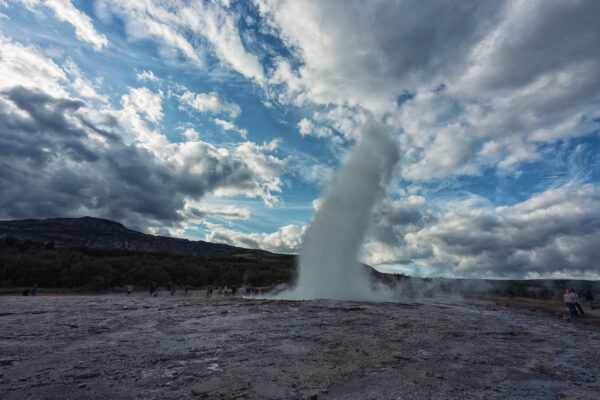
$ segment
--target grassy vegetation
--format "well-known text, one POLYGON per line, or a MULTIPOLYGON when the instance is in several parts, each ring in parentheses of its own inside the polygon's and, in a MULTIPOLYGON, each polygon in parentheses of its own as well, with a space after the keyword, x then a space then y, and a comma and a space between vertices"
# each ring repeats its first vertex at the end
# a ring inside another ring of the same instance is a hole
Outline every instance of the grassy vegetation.
POLYGON ((295 278, 295 256, 271 254, 258 251, 237 251, 217 256, 199 256, 183 254, 143 252, 118 249, 83 248, 68 248, 56 247, 51 243, 42 243, 6 238, 0 241, 0 287, 20 291, 14 288, 30 288, 33 283, 37 283, 40 288, 80 288, 86 290, 100 291, 131 284, 139 288, 148 286, 155 281, 161 286, 171 282, 177 285, 189 285, 193 287, 203 287, 207 285, 237 287, 243 285, 266 286, 289 282, 295 278))

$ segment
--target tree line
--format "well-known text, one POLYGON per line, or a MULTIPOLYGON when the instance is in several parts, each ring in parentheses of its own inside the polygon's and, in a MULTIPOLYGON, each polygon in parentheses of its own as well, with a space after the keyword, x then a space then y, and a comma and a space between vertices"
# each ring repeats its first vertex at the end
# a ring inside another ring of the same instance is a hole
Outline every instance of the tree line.
POLYGON ((131 284, 141 287, 148 287, 152 281, 162 285, 172 282, 177 285, 189 285, 193 287, 220 286, 239 287, 243 285, 256 286, 269 286, 292 281, 296 276, 295 255, 270 254, 266 256, 259 251, 245 250, 237 250, 223 255, 203 256, 184 254, 161 253, 113 249, 78 247, 57 247, 52 242, 44 243, 8 238, 0 239, 0 286, 5 287, 27 287, 36 282, 40 287, 59 288, 85 288, 98 291, 131 284))

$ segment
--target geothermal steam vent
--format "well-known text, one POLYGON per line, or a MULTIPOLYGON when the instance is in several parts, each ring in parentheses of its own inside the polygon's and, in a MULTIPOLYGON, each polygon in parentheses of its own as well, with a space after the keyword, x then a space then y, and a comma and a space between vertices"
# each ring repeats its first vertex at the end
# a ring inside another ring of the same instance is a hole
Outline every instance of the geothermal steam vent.
POLYGON ((295 288, 281 295, 289 299, 310 299, 325 298, 343 300, 365 300, 374 301, 387 299, 385 294, 374 290, 365 270, 358 261, 359 253, 374 203, 383 193, 390 179, 393 169, 399 158, 397 146, 391 137, 389 128, 370 121, 363 128, 357 145, 335 175, 325 195, 324 200, 306 234, 300 255, 298 280, 295 288))

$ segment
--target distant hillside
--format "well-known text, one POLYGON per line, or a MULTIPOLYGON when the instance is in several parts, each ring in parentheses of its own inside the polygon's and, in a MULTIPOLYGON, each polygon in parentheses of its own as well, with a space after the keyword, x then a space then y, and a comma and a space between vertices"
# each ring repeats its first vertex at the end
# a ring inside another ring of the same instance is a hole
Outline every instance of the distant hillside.
POLYGON ((55 246, 66 247, 85 247, 115 249, 122 249, 136 251, 159 252, 200 255, 216 255, 223 254, 240 249, 229 245, 150 235, 128 229, 120 223, 109 220, 89 217, 74 218, 30 219, 24 220, 0 221, 0 239, 10 237, 39 242, 54 242, 55 246))
POLYGON ((12 237, 0 239, 0 288, 25 287, 37 283, 40 287, 51 288, 84 288, 92 290, 108 290, 128 284, 133 284, 138 287, 148 287, 152 281, 164 287, 170 282, 180 286, 189 285, 193 287, 220 286, 239 287, 243 285, 254 286, 270 286, 292 281, 295 275, 295 255, 283 255, 257 250, 238 249, 225 254, 213 255, 201 255, 161 252, 134 251, 125 249, 81 247, 57 247, 52 244, 18 239, 12 237))

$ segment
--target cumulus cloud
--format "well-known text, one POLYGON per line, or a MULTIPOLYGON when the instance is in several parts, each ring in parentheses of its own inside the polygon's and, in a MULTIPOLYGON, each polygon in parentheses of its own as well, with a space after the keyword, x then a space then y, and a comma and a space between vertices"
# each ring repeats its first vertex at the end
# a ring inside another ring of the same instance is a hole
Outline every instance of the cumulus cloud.
POLYGON ((5 37, 0 33, 0 90, 19 85, 27 88, 38 89, 57 96, 67 96, 67 93, 63 86, 67 81, 66 73, 56 64, 51 60, 47 58, 34 46, 25 46, 20 43, 11 40, 5 37))
POLYGON ((361 2, 261 0, 255 0, 264 22, 274 30, 289 48, 293 49, 303 64, 294 72, 285 71, 285 64, 277 70, 279 80, 290 80, 290 90, 297 91, 300 86, 311 101, 321 104, 341 104, 360 105, 374 112, 389 110, 395 103, 396 97, 405 90, 411 91, 425 81, 432 81, 461 67, 463 58, 489 27, 489 19, 494 17, 500 7, 499 3, 454 4, 446 3, 426 6, 416 1, 391 2, 387 1, 378 2, 367 7, 361 2))
POLYGON ((208 223, 206 224, 210 231, 205 237, 204 240, 212 242, 229 244, 231 245, 249 248, 261 249, 279 253, 288 253, 292 254, 298 252, 302 242, 302 238, 306 230, 306 226, 288 225, 280 227, 276 232, 268 233, 246 233, 226 228, 221 225, 208 223))
POLYGON ((333 135, 333 133, 330 128, 323 126, 315 126, 314 122, 308 119, 304 118, 297 125, 302 136, 308 135, 312 135, 318 137, 329 137, 333 135))
POLYGON ((408 213, 409 218, 394 224, 390 218, 380 220, 379 235, 375 235, 366 248, 368 253, 367 261, 377 264, 416 264, 428 267, 431 274, 472 277, 518 277, 522 278, 562 276, 596 276, 600 274, 597 263, 600 252, 596 244, 600 238, 600 189, 596 186, 585 186, 580 188, 564 187, 545 191, 513 206, 505 206, 490 210, 475 209, 450 212, 436 216, 434 222, 427 224, 425 217, 417 212, 408 213), (394 246, 389 239, 402 240, 402 246, 394 246), (381 232, 399 230, 382 236, 381 232))
MULTIPOLYGON (((0 98, 0 117, 4 122, 0 132, 1 162, 0 188, 3 194, 0 206, 2 210, 0 218, 29 218, 33 217, 97 215, 125 222, 134 227, 146 228, 150 225, 168 226, 181 223, 186 199, 201 199, 206 193, 220 191, 262 197, 269 203, 277 200, 271 192, 279 190, 277 184, 279 171, 276 166, 260 165, 271 160, 277 164, 278 159, 273 156, 261 156, 262 152, 274 150, 273 146, 254 146, 247 142, 240 149, 233 152, 199 141, 181 143, 176 146, 171 157, 165 163, 139 145, 123 143, 120 135, 104 129, 87 118, 86 104, 81 101, 54 97, 21 86, 2 91, 0 98)), ((107 114, 106 126, 118 123, 107 114)))
POLYGON ((299 125, 301 134, 316 133, 317 122, 343 133, 345 139, 355 139, 352 134, 360 124, 352 121, 352 116, 366 109, 384 118, 401 133, 402 175, 410 180, 425 180, 453 175, 479 175, 487 168, 515 169, 521 164, 541 159, 540 148, 545 144, 591 133, 599 127, 600 79, 596 72, 600 67, 600 28, 592 16, 597 15, 599 5, 596 1, 556 2, 547 7, 544 1, 482 2, 461 4, 445 3, 427 6, 415 1, 382 1, 364 8, 361 2, 256 0, 265 28, 278 35, 293 54, 289 59, 277 59, 269 81, 276 86, 284 86, 284 91, 275 89, 272 98, 294 104, 316 104, 327 108, 299 125))
MULTIPOLYGON (((192 204, 207 194, 242 195, 263 199, 268 205, 278 201, 277 193, 281 191, 279 175, 284 171, 286 162, 276 156, 277 141, 261 145, 245 142, 229 149, 200 141, 197 130, 187 130, 188 142, 172 143, 159 130, 150 128, 139 115, 155 123, 162 119, 162 92, 153 92, 146 88, 133 88, 121 98, 122 109, 103 108, 95 109, 82 100, 71 97, 64 87, 82 88, 82 74, 76 64, 68 59, 63 69, 40 53, 35 47, 27 47, 0 36, 0 118, 3 122, 0 127, 0 193, 0 219, 93 215, 117 220, 136 228, 179 226, 185 222, 186 204, 192 204)), ((226 218, 234 218, 234 210, 225 208, 210 213, 226 218)), ((237 210, 237 217, 245 218, 244 210, 237 210)), ((209 211, 197 207, 196 214, 209 211)), ((86 97, 95 98, 91 91, 86 97)))
POLYGON ((423 213, 422 209, 427 205, 425 198, 421 196, 412 195, 399 200, 384 199, 375 207, 369 230, 369 235, 371 239, 391 245, 403 245, 406 233, 422 229, 427 223, 432 221, 432 216, 423 213))
POLYGON ((282 182, 280 176, 282 172, 287 170, 287 159, 280 159, 274 153, 277 149, 278 143, 277 139, 270 142, 259 145, 253 142, 247 141, 240 144, 235 148, 235 153, 256 175, 259 185, 251 186, 244 188, 238 188, 224 187, 216 189, 214 194, 225 196, 242 193, 249 197, 262 197, 266 205, 271 207, 275 204, 280 202, 280 198, 274 193, 280 193, 282 190, 282 182))
POLYGON ((598 105, 600 101, 600 79, 596 71, 600 66, 600 29, 589 16, 599 12, 597 2, 582 1, 571 3, 553 3, 550 8, 535 2, 512 2, 506 7, 503 17, 469 53, 465 72, 447 81, 447 91, 420 93, 402 105, 399 122, 405 127, 404 145, 414 151, 416 162, 404 168, 405 176, 415 179, 426 179, 447 174, 478 174, 482 169, 490 166, 511 169, 520 164, 541 159, 540 146, 576 136, 586 135, 598 128, 598 105))
POLYGON ((143 114, 150 121, 156 123, 162 119, 164 115, 162 109, 163 92, 159 90, 156 94, 147 88, 142 87, 140 88, 130 88, 129 94, 123 95, 121 99, 121 104, 125 107, 130 107, 139 113, 143 114))
MULTIPOLYGON (((172 81, 167 97, 155 88, 129 88, 114 102, 75 62, 42 45, 20 44, 0 35, 0 182, 2 218, 89 214, 115 218, 134 226, 183 228, 185 220, 245 219, 245 212, 221 207, 209 208, 198 201, 206 195, 255 197, 272 206, 280 202, 287 187, 280 178, 287 170, 301 182, 319 186, 329 182, 341 151, 346 152, 348 142, 361 142, 360 128, 371 115, 389 127, 401 152, 398 174, 392 185, 410 185, 376 204, 365 249, 366 262, 427 265, 435 273, 481 276, 560 276, 568 271, 596 276, 591 263, 597 238, 597 187, 581 185, 596 179, 593 156, 582 165, 565 166, 553 180, 554 190, 536 182, 537 194, 520 204, 497 208, 486 198, 475 195, 442 203, 434 191, 422 192, 416 186, 469 184, 468 176, 491 174, 516 176, 529 163, 547 160, 549 152, 559 147, 597 153, 591 139, 600 126, 600 26, 596 21, 600 8, 598 1, 545 2, 540 0, 424 4, 416 0, 375 2, 314 0, 257 0, 253 2, 181 1, 141 2, 102 0, 95 2, 95 13, 107 23, 114 17, 123 21, 128 40, 154 40, 165 63, 194 69, 208 84, 192 91, 172 81), (281 158, 278 141, 255 143, 247 139, 247 132, 238 126, 241 109, 218 84, 234 75, 236 88, 244 87, 242 77, 255 84, 249 92, 281 115, 293 115, 298 143, 310 135, 333 141, 331 158, 294 152, 293 158, 281 158), (218 146, 203 141, 205 127, 183 124, 184 143, 171 142, 161 126, 170 124, 171 100, 179 103, 180 110, 203 113, 224 131, 239 131, 245 142, 218 146), (43 54, 54 54, 56 62, 43 54)), ((74 25, 76 37, 100 51, 109 41, 95 30, 89 17, 65 0, 26 0, 24 5, 74 25)), ((294 229, 268 234, 245 234, 214 225, 214 237, 233 244, 296 249, 294 229)), ((159 81, 152 71, 145 69, 135 76, 140 83, 159 81)), ((140 72, 138 64, 128 71, 140 72)))
POLYGON ((183 134, 189 142, 190 141, 198 141, 199 139, 199 132, 192 128, 188 128, 187 130, 186 128, 183 134))
POLYGON ((218 118, 215 118, 214 122, 225 130, 228 131, 233 131, 237 132, 245 139, 247 136, 247 130, 242 128, 237 127, 235 124, 229 121, 222 120, 218 118))
POLYGON ((195 93, 187 90, 178 97, 181 103, 181 108, 188 107, 196 111, 201 112, 224 113, 228 113, 233 118, 237 117, 241 111, 240 107, 234 103, 229 103, 215 92, 203 93, 195 93))
POLYGON ((137 80, 142 81, 148 80, 152 82, 158 82, 160 79, 156 76, 154 74, 151 70, 145 71, 147 70, 143 70, 143 72, 136 75, 137 80))

